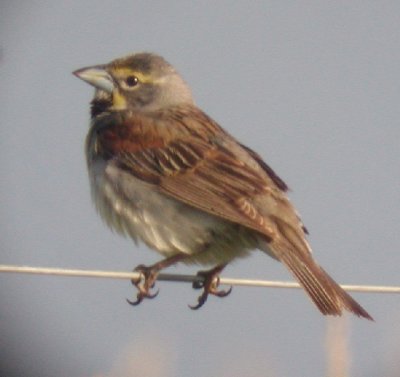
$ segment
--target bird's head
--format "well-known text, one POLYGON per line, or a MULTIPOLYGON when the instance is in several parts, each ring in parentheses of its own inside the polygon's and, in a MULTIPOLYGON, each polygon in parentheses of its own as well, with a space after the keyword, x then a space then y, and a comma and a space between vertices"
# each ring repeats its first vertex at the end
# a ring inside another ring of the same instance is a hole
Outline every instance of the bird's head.
POLYGON ((183 79, 172 66, 160 56, 149 53, 139 53, 117 59, 107 64, 87 67, 74 71, 74 75, 97 88, 92 104, 92 117, 107 111, 116 111, 125 110, 150 112, 182 104, 194 104, 190 89, 183 79))

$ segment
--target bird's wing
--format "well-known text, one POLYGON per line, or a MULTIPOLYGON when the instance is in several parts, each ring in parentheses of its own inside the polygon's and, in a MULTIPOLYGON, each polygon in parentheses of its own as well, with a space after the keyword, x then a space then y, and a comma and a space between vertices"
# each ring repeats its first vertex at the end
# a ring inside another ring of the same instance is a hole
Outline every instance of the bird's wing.
POLYGON ((178 140, 171 141, 167 146, 142 150, 135 153, 123 153, 117 158, 119 167, 128 171, 136 177, 148 182, 156 184, 162 192, 196 208, 217 216, 253 229, 270 236, 273 230, 269 228, 263 216, 259 214, 250 200, 255 196, 270 190, 262 176, 233 156, 229 151, 197 139, 178 140))
POLYGON ((131 116, 122 122, 115 120, 98 130, 98 148, 106 159, 112 159, 114 164, 138 178, 155 186, 159 191, 184 203, 211 214, 260 232, 269 240, 276 238, 277 233, 283 234, 277 224, 285 224, 286 229, 296 241, 301 249, 308 253, 308 249, 297 213, 284 193, 287 187, 283 182, 261 159, 256 153, 242 146, 203 113, 197 113, 193 116, 180 115, 157 123, 146 118, 131 116))

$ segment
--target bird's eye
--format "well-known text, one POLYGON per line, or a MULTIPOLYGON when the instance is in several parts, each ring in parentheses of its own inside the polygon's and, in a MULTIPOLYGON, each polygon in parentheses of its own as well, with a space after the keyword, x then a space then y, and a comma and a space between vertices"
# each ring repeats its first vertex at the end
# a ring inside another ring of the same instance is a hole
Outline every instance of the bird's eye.
POLYGON ((130 76, 128 76, 125 81, 127 86, 129 87, 133 87, 137 85, 139 81, 137 77, 132 75, 130 76))

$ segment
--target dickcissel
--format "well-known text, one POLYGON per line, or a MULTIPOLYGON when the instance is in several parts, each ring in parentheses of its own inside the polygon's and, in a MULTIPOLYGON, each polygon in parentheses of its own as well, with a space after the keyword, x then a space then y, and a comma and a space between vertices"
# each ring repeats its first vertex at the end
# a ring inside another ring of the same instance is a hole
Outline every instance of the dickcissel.
POLYGON ((95 87, 95 94, 91 104, 91 121, 86 143, 86 153, 92 196, 98 211, 108 225, 121 234, 130 236, 134 241, 141 241, 164 256, 163 260, 150 266, 139 265, 135 270, 141 272, 141 279, 134 282, 138 290, 136 304, 155 295, 151 291, 160 270, 178 262, 213 266, 210 271, 200 271, 201 280, 193 285, 203 290, 194 309, 203 305, 208 295, 225 296, 230 292, 218 290, 218 275, 227 264, 235 259, 248 256, 254 249, 258 249, 284 264, 303 287, 320 311, 326 315, 341 315, 345 309, 358 316, 372 319, 370 315, 324 271, 313 259, 310 247, 306 239, 307 231, 286 195, 287 185, 262 159, 257 153, 239 142, 195 105, 190 88, 174 68, 160 56, 149 53, 138 53, 112 61, 108 64, 86 67, 73 72, 76 76, 95 87))

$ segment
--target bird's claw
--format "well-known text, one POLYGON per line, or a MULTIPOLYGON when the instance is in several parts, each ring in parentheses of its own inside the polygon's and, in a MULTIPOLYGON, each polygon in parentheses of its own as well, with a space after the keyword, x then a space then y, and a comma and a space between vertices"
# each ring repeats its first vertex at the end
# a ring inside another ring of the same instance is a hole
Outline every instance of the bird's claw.
POLYGON ((139 304, 146 298, 151 299, 155 298, 158 295, 159 291, 158 289, 155 293, 150 293, 150 290, 155 286, 155 282, 159 271, 151 266, 149 267, 143 265, 139 265, 133 270, 140 273, 139 278, 131 280, 132 284, 138 289, 137 299, 134 301, 127 299, 127 302, 131 305, 135 306, 139 304))
POLYGON ((152 299, 156 297, 158 295, 159 291, 158 289, 155 293, 151 294, 148 291, 147 293, 145 292, 139 291, 137 294, 137 299, 134 301, 127 299, 126 300, 130 305, 135 306, 136 306, 142 302, 144 298, 152 299))
POLYGON ((195 305, 188 305, 192 310, 196 310, 203 306, 207 299, 210 294, 219 297, 225 297, 230 294, 232 290, 232 286, 227 290, 218 290, 218 288, 220 281, 218 274, 223 268, 216 268, 209 271, 200 271, 197 275, 203 278, 201 280, 197 280, 193 282, 192 287, 195 289, 203 289, 202 294, 198 298, 198 303, 195 305))

